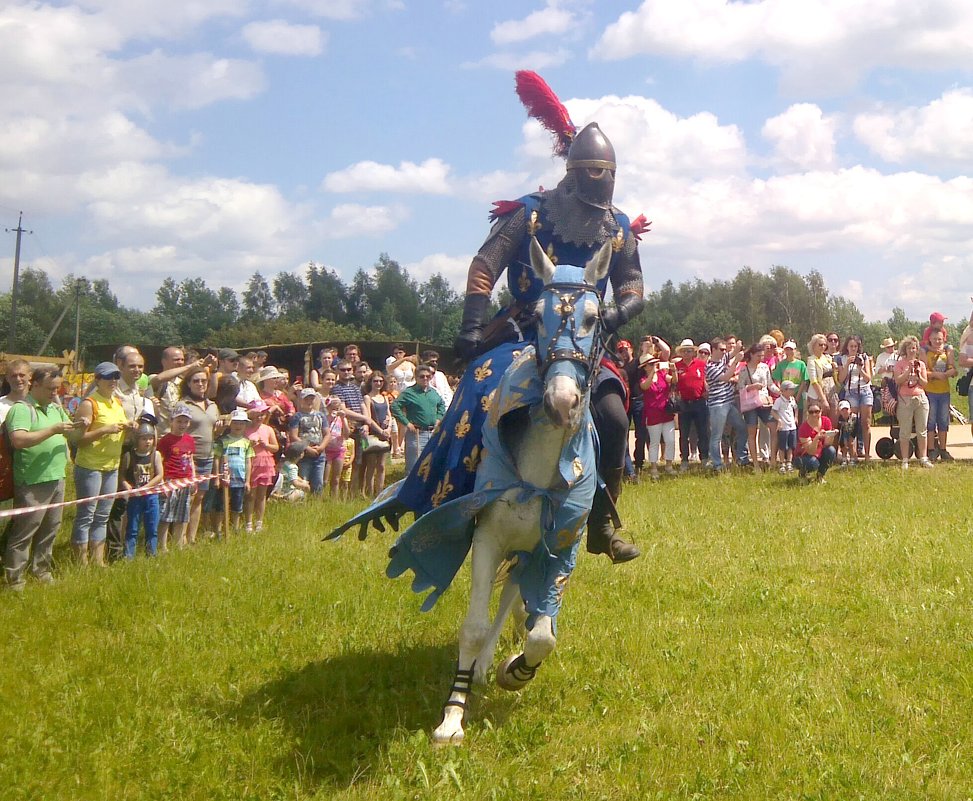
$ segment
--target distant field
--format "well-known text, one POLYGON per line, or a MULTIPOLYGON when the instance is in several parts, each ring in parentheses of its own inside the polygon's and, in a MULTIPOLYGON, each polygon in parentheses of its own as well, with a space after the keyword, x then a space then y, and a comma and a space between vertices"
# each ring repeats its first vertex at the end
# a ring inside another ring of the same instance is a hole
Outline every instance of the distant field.
POLYGON ((614 568, 603 558, 583 557, 564 601, 558 650, 519 696, 488 686, 475 701, 464 747, 435 751, 427 741, 452 677, 456 632, 465 610, 466 572, 432 612, 423 615, 407 581, 383 578, 389 535, 321 544, 320 535, 359 507, 318 503, 269 509, 269 531, 99 571, 65 568, 58 586, 0 596, 0 785, 3 799, 485 799, 963 799, 973 796, 973 580, 969 500, 973 467, 959 464, 903 474, 896 465, 830 473, 828 485, 804 487, 777 475, 689 477, 626 488, 621 509, 644 554, 641 560, 614 568))

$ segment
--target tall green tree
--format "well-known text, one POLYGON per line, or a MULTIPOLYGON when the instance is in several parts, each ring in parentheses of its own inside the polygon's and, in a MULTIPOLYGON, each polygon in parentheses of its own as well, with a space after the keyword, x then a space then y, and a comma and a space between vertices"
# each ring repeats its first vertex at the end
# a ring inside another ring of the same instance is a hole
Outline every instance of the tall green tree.
POLYGON ((242 296, 243 301, 241 313, 241 320, 252 323, 263 322, 272 319, 274 311, 274 299, 267 281, 260 272, 255 272, 248 281, 242 296))
POLYGON ((300 277, 292 273, 283 272, 274 277, 273 292, 278 317, 288 320, 297 320, 305 317, 305 303, 307 296, 307 287, 300 277))

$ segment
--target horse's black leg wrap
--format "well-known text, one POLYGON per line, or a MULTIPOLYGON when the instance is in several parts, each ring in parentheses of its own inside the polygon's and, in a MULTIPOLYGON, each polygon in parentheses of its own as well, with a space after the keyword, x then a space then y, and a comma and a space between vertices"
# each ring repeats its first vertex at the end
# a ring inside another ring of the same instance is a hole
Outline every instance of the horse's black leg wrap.
POLYGON ((452 699, 453 693, 461 693, 468 697, 472 694, 472 689, 475 664, 475 660, 468 670, 463 670, 457 667, 453 684, 450 691, 450 698, 444 703, 444 708, 452 706, 458 707, 466 712, 468 705, 466 700, 461 701, 452 699))

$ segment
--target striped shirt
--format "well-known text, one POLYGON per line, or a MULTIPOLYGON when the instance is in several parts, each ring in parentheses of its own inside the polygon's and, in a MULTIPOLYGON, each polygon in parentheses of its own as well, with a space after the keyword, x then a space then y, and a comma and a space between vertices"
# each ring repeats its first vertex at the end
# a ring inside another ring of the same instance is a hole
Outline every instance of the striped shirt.
POLYGON ((724 354, 719 361, 708 361, 706 365, 706 379, 708 387, 707 406, 712 407, 732 402, 734 398, 734 389, 733 384, 720 380, 728 367, 730 360, 729 354, 724 354))
POLYGON ((335 384, 331 391, 332 395, 337 397, 341 400, 345 407, 354 412, 361 414, 364 409, 363 397, 359 386, 353 380, 345 383, 340 382, 335 384))

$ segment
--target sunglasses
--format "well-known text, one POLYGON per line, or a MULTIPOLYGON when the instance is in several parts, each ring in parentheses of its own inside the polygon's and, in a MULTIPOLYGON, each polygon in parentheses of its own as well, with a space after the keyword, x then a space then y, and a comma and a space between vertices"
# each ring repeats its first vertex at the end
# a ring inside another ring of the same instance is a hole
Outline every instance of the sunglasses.
POLYGON ((820 409, 809 409, 808 412, 809 415, 818 414, 822 413, 820 409))

